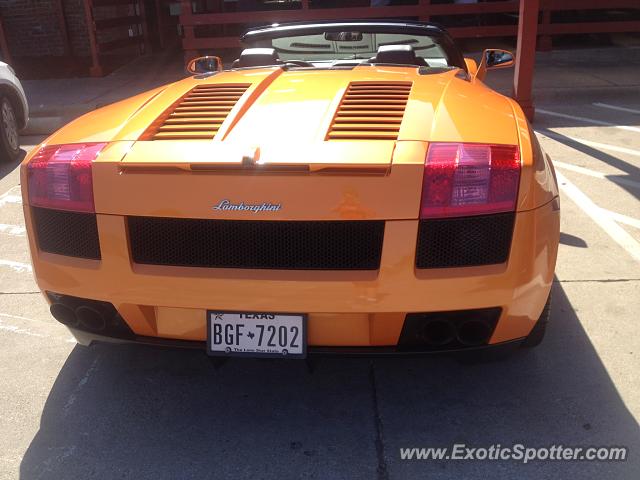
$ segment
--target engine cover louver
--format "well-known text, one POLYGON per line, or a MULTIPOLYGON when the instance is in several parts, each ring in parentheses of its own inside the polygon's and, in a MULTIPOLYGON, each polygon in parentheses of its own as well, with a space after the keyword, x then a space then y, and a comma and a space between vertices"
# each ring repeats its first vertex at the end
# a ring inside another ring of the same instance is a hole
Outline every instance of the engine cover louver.
POLYGON ((151 140, 210 140, 214 138, 222 124, 238 101, 250 86, 250 84, 213 84, 211 85, 199 85, 190 91, 170 108, 150 128, 145 137, 151 140))
POLYGON ((412 82, 363 82, 351 82, 342 99, 327 135, 327 140, 396 140, 399 132, 408 99, 412 86, 412 82))

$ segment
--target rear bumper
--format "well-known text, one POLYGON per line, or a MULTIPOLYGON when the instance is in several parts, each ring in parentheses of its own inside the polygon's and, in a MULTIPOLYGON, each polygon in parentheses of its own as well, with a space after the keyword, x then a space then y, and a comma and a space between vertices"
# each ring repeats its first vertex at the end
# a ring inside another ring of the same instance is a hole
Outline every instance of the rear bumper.
MULTIPOLYGON (((307 352, 309 356, 339 356, 360 357, 413 356, 470 354, 486 352, 497 354, 508 354, 520 348, 525 339, 521 338, 495 344, 446 350, 415 350, 399 349, 394 346, 354 347, 309 347, 307 352)), ((197 350, 205 352, 206 348, 206 341, 191 341, 153 337, 137 336, 127 339, 110 337, 67 327, 80 345, 89 346, 97 343, 121 345, 140 345, 164 348, 197 350)))
MULTIPOLYGON (((552 283, 559 237, 559 213, 551 202, 536 209, 517 213, 508 263, 490 266, 415 270, 415 258, 418 220, 394 220, 386 222, 381 264, 379 271, 302 271, 219 269, 142 265, 133 263, 129 252, 126 217, 114 215, 97 215, 102 260, 72 258, 38 251, 31 228, 29 236, 36 280, 41 290, 112 303, 138 339, 156 338, 202 342, 206 335, 206 310, 308 313, 308 342, 310 347, 393 347, 397 345, 407 313, 432 312, 500 307, 502 312, 488 344, 499 344, 527 336, 542 311, 552 283)), ((26 207, 27 226, 31 225, 30 209, 26 207)))

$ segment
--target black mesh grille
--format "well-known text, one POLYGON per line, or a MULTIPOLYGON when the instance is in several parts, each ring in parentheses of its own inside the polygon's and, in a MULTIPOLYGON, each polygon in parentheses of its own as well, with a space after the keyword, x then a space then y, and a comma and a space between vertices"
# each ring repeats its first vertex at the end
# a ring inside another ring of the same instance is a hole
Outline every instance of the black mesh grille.
POLYGON ((457 218, 421 220, 419 226, 416 259, 416 268, 436 268, 472 266, 503 263, 507 261, 511 243, 515 213, 509 213, 457 218))
POLYGON ((367 270, 379 269, 384 231, 384 221, 254 221, 180 219, 141 217, 128 217, 131 250, 134 262, 144 264, 222 268, 279 269, 367 270))
POLYGON ((92 259, 101 259, 96 216, 92 213, 69 212, 32 207, 32 215, 39 248, 43 251, 62 255, 92 259))

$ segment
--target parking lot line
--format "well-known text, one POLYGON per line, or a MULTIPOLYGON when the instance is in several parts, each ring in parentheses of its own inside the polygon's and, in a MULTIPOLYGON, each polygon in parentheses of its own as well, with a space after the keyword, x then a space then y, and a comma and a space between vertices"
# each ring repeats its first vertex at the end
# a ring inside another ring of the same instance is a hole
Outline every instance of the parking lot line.
POLYGON ((63 408, 63 416, 67 416, 70 412, 71 407, 75 402, 78 395, 87 383, 92 375, 98 368, 98 361, 102 358, 98 355, 87 370, 74 389, 70 394, 63 408))
POLYGON ((585 194, 572 183, 560 172, 556 172, 560 190, 567 196, 612 238, 617 243, 637 261, 640 262, 640 244, 626 231, 603 209, 598 206, 585 194))
POLYGON ((36 322, 40 323, 37 320, 30 318, 22 316, 4 313, 0 313, 0 317, 10 318, 14 319, 27 321, 32 322, 36 322))
POLYGON ((0 266, 5 266, 10 268, 19 273, 26 272, 32 272, 32 266, 29 264, 8 260, 0 259, 0 266))
POLYGON ((571 171, 585 175, 610 181, 617 184, 626 186, 637 189, 640 189, 640 182, 637 182, 623 178, 612 176, 583 167, 559 161, 554 160, 553 163, 554 166, 562 169, 571 171))
POLYGON ((2 206, 9 203, 16 204, 21 204, 22 200, 21 196, 15 195, 7 195, 6 197, 0 198, 0 206, 2 206))
POLYGON ((625 107, 596 102, 596 103, 591 104, 597 107, 606 108, 625 112, 637 114, 640 114, 640 110, 632 109, 625 107))
POLYGON ((548 137, 552 139, 557 139, 562 140, 564 137, 583 145, 626 154, 640 157, 640 150, 632 149, 624 147, 596 142, 575 137, 563 134, 564 135, 557 134, 549 130, 539 131, 535 131, 540 135, 548 137))
POLYGON ((0 233, 13 236, 25 236, 26 228, 21 226, 15 225, 4 224, 0 224, 0 233))
POLYGON ((624 215, 619 213, 604 209, 602 209, 604 212, 616 221, 632 227, 640 229, 640 220, 624 215))
POLYGON ((619 125, 612 123, 600 120, 593 119, 591 118, 566 114, 537 108, 535 113, 540 113, 546 115, 569 119, 591 124, 594 125, 609 126, 633 132, 640 133, 640 128, 624 125, 619 125))
POLYGON ((28 330, 12 325, 5 324, 0 318, 0 331, 8 331, 15 334, 24 335, 43 338, 47 336, 39 333, 32 332, 28 330))
POLYGON ((0 207, 8 203, 21 203, 22 199, 20 193, 20 186, 16 185, 4 193, 0 195, 0 207))

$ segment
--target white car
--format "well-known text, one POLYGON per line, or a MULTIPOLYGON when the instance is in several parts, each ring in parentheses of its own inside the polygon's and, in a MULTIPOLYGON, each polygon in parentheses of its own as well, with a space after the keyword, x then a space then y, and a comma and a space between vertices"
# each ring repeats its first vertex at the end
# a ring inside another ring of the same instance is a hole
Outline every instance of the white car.
POLYGON ((0 162, 6 162, 11 161, 17 158, 20 152, 19 143, 19 131, 27 125, 29 112, 27 100, 22 86, 15 74, 14 70, 6 63, 0 61, 0 162))

